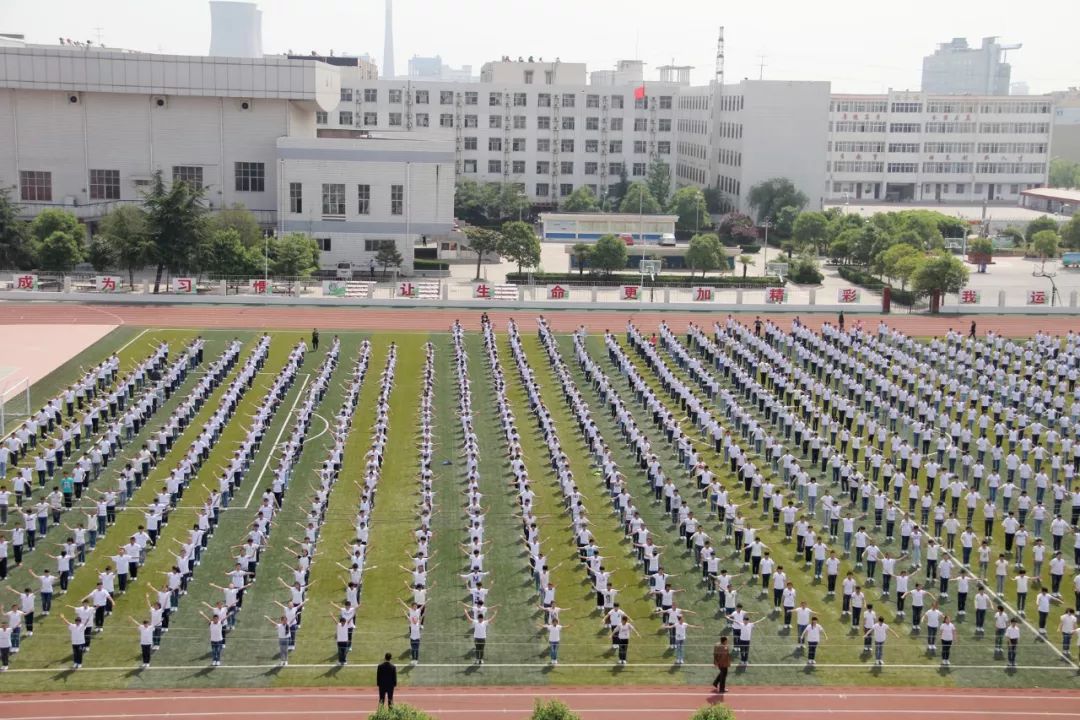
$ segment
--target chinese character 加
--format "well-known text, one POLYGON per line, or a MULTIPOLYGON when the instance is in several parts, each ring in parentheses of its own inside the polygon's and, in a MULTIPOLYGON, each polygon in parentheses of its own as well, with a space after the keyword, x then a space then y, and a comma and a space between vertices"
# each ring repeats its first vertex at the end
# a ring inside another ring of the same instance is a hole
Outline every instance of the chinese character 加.
POLYGON ((555 285, 557 286, 552 287, 549 294, 550 298, 555 300, 564 299, 567 291, 560 285, 555 285))
POLYGON ((638 299, 638 286, 623 286, 624 293, 623 298, 629 300, 633 300, 638 299))
POLYGON ((713 298, 713 292, 712 288, 699 287, 696 290, 694 301, 711 301, 713 298))

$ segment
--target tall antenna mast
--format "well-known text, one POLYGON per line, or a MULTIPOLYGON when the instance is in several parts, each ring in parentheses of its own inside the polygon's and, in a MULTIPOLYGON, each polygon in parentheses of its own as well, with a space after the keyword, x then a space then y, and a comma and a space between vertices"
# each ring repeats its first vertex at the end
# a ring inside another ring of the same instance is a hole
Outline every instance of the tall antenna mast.
POLYGON ((764 67, 767 67, 765 62, 767 55, 759 55, 759 80, 763 80, 764 71, 764 67))
POLYGON ((718 35, 715 70, 715 82, 721 86, 724 84, 724 58, 725 54, 724 47, 724 26, 720 26, 718 35))

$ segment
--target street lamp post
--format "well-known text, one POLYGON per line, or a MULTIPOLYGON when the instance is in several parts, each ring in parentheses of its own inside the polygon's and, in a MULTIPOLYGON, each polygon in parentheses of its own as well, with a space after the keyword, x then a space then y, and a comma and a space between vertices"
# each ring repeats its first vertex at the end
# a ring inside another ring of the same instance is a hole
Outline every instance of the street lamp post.
POLYGON ((764 229, 763 260, 762 276, 764 277, 767 273, 767 261, 768 239, 768 231, 771 225, 770 217, 767 216, 764 220, 762 226, 764 229))

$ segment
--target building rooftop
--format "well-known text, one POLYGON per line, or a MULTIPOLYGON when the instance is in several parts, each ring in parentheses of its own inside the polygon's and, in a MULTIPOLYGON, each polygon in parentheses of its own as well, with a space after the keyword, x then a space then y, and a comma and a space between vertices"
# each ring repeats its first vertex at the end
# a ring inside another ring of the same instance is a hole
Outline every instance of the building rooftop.
POLYGON ((1080 189, 1052 188, 1034 188, 1021 191, 1021 195, 1066 203, 1075 203, 1080 204, 1080 189))

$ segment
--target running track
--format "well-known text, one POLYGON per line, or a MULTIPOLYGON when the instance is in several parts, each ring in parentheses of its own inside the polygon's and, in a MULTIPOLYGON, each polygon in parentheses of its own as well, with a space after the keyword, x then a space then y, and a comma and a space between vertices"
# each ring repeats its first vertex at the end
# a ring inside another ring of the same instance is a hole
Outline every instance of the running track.
MULTIPOLYGON (((840 720, 876 720, 917 716, 938 720, 978 719, 1033 720, 1052 718, 1080 718, 1080 692, 1029 690, 1008 691, 989 689, 954 690, 865 688, 785 688, 738 686, 724 700, 740 720, 818 720, 832 716, 840 720)), ((272 718, 276 720, 319 720, 325 718, 362 718, 376 706, 374 690, 298 689, 290 691, 205 690, 200 692, 66 693, 0 696, 0 718, 12 720, 155 720, 163 718, 210 719, 272 718)), ((439 720, 500 718, 522 720, 529 716, 535 698, 559 697, 586 720, 684 720, 705 704, 719 702, 720 697, 696 686, 684 688, 638 686, 561 688, 516 686, 504 688, 403 688, 395 698, 433 713, 439 720)))
MULTIPOLYGON (((468 327, 478 327, 480 310, 438 309, 419 306, 415 308, 282 306, 158 305, 87 305, 41 301, 32 303, 0 302, 0 324, 40 323, 47 324, 107 323, 145 327, 190 328, 308 329, 317 327, 324 331, 345 330, 385 331, 447 331, 454 319, 461 318, 468 327)), ((943 335, 950 327, 967 333, 973 319, 980 335, 990 330, 1008 336, 1029 336, 1038 331, 1057 333, 1080 329, 1080 322, 1071 316, 940 316, 901 314, 888 315, 849 314, 848 324, 861 320, 865 330, 874 331, 880 319, 908 334, 920 336, 943 335)), ((563 310, 545 312, 554 331, 571 331, 583 324, 593 331, 621 330, 631 318, 640 329, 652 330, 665 320, 679 332, 687 320, 708 325, 725 317, 730 308, 718 307, 715 313, 563 310)), ((786 327, 796 314, 809 326, 816 329, 825 321, 836 322, 835 314, 789 313, 759 315, 786 327)), ((523 308, 515 311, 495 310, 488 313, 496 327, 502 327, 508 318, 532 318, 541 313, 533 309, 523 308)), ((743 313, 737 316, 744 322, 752 321, 756 315, 743 313)))

